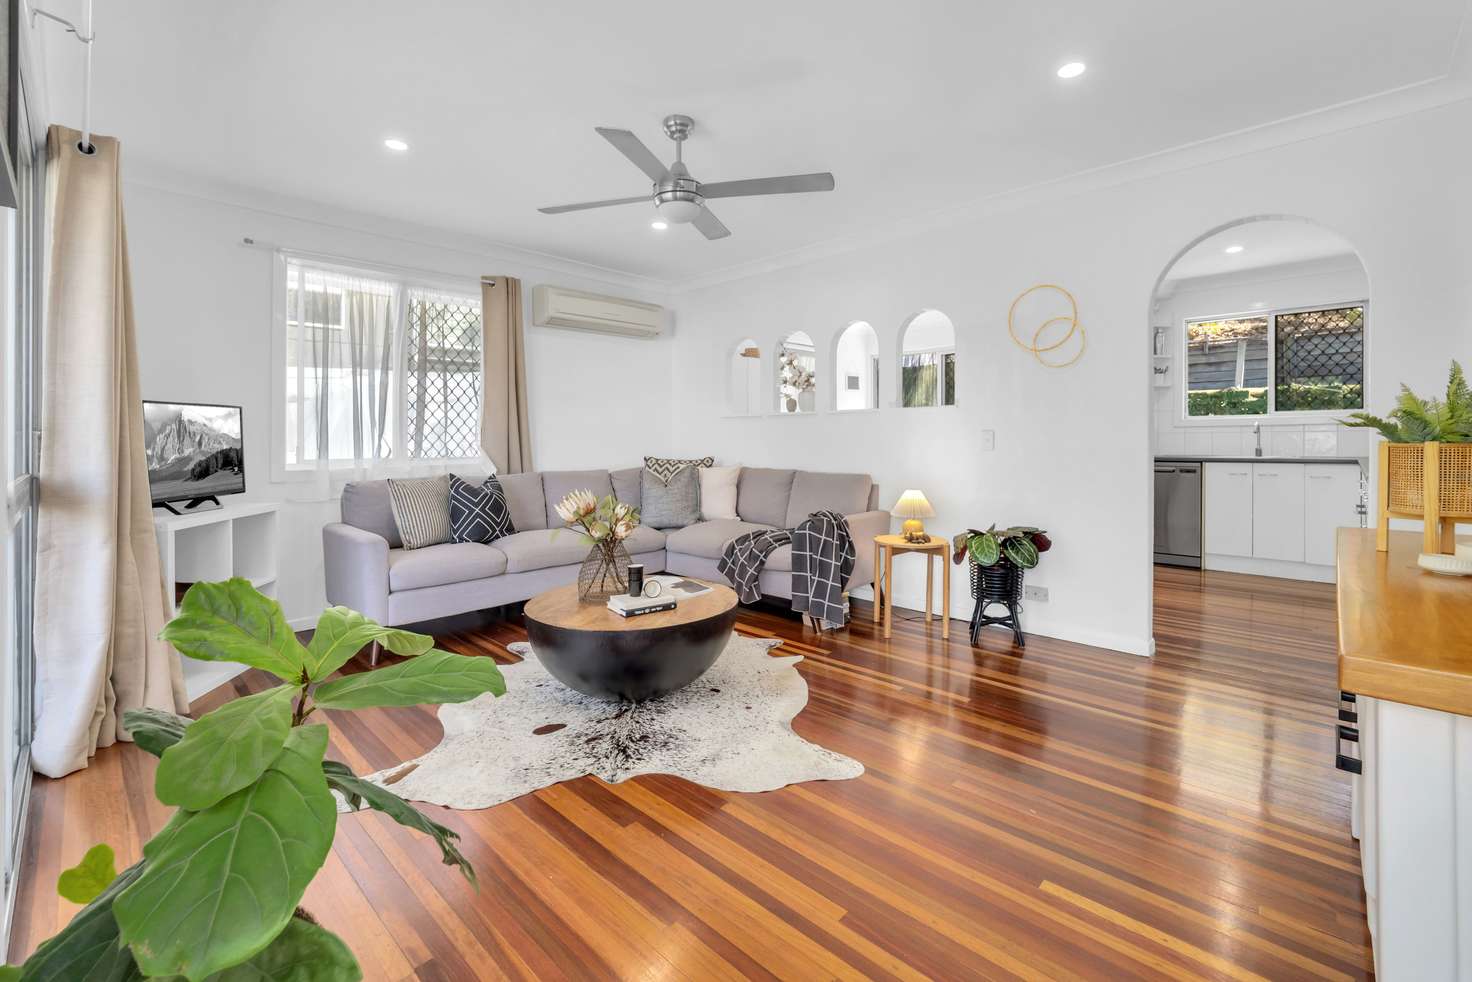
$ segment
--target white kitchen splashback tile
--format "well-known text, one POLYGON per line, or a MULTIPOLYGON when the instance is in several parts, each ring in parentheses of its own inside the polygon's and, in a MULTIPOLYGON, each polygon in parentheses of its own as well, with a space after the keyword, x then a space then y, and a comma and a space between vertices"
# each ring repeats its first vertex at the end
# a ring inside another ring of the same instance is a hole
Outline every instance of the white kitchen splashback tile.
POLYGON ((1188 453, 1185 434, 1178 430, 1171 429, 1159 432, 1156 447, 1157 453, 1164 455, 1188 453))
POLYGON ((1270 456, 1289 457, 1304 456, 1304 426, 1275 426, 1263 434, 1264 452, 1270 456))
POLYGON ((1303 456, 1338 456, 1338 424, 1310 424, 1304 426, 1303 443, 1303 456))
POLYGON ((1191 454, 1213 454, 1213 448, 1212 431, 1204 429, 1191 429, 1185 431, 1185 452, 1191 454))
POLYGON ((1374 431, 1369 429, 1339 426, 1337 432, 1338 455, 1348 457, 1368 457, 1373 447, 1374 431))
POLYGON ((1243 430, 1235 429, 1211 429, 1211 437, 1210 452, 1215 456, 1239 456, 1244 454, 1243 430))

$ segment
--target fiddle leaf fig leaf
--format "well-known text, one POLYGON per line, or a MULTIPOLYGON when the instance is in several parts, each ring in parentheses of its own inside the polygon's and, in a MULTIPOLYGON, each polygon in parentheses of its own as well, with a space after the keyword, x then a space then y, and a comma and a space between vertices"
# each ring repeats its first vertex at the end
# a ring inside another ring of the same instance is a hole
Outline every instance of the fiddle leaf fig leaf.
POLYGON ((210 977, 209 982, 300 982, 307 979, 313 982, 359 982, 363 976, 360 968, 348 947, 335 935, 316 925, 294 916, 282 931, 266 947, 246 961, 210 977))
POLYGON ((74 903, 85 905, 97 898, 117 877, 114 849, 105 843, 96 845, 89 849, 79 864, 62 872, 58 877, 57 890, 60 896, 74 903))
POLYGON ((186 593, 177 616, 165 626, 159 637, 171 644, 182 654, 195 659, 238 662, 266 670, 287 682, 300 682, 307 653, 289 626, 278 603, 255 590, 248 580, 236 577, 222 582, 193 584, 186 593))
POLYGON ((134 709, 125 711, 122 724, 137 746, 156 757, 161 757, 166 750, 181 740, 187 727, 194 723, 189 718, 165 711, 154 709, 134 709))
POLYGON ((338 669, 370 642, 377 641, 394 654, 406 656, 420 656, 433 648, 433 638, 427 635, 383 627, 347 607, 337 606, 323 611, 307 649, 306 670, 309 680, 320 681, 338 669))
POLYGON ((322 865, 333 842, 337 806, 321 769, 328 738, 326 726, 293 727, 276 758, 256 781, 201 811, 178 811, 165 829, 144 847, 145 872, 118 896, 113 908, 122 936, 147 976, 182 975, 193 982, 238 965, 260 952, 287 926, 308 885, 322 865))
POLYGON ((58 933, 40 945, 22 967, 18 977, 33 982, 130 982, 143 978, 128 948, 120 944, 118 924, 115 919, 113 907, 116 897, 142 874, 144 864, 138 863, 123 871, 58 933))
POLYGON ((444 864, 458 867, 462 873, 474 886, 477 882, 473 866, 457 847, 458 833, 431 820, 407 801, 388 790, 358 777, 345 764, 327 759, 323 764, 323 770, 330 788, 342 795, 350 809, 357 811, 364 807, 372 808, 387 815, 399 824, 432 837, 440 847, 444 864))
POLYGON ((331 709, 358 709, 372 707, 451 703, 465 702, 488 691, 498 696, 505 693, 504 680, 494 661, 487 657, 458 655, 436 650, 396 665, 356 674, 320 684, 312 693, 316 706, 331 709))
POLYGON ((199 719, 185 730, 181 739, 163 752, 156 775, 155 794, 160 802, 193 811, 203 810, 255 781, 279 754, 291 728, 291 699, 300 689, 283 685, 232 701, 199 719))

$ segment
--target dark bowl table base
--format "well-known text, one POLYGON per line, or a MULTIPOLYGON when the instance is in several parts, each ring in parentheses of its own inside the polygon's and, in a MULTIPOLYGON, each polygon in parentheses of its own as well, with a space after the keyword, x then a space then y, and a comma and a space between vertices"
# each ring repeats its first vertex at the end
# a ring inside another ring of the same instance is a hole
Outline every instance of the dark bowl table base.
POLYGON ((553 677, 578 692, 609 700, 642 701, 682 688, 699 678, 715 663, 729 641, 737 615, 737 596, 727 586, 705 583, 712 588, 705 594, 680 600, 677 609, 625 619, 600 604, 581 604, 575 583, 534 596, 525 606, 524 619, 528 637, 538 659, 553 677))

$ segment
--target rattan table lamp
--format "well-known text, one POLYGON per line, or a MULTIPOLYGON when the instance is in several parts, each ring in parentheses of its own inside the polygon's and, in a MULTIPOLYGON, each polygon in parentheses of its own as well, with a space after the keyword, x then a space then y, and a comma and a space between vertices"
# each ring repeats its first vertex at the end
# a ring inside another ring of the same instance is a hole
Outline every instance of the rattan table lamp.
POLYGON ((891 511, 891 515, 903 519, 902 534, 905 540, 911 542, 928 542, 930 537, 925 531, 922 519, 935 517, 936 513, 922 492, 916 489, 907 489, 901 496, 891 511))

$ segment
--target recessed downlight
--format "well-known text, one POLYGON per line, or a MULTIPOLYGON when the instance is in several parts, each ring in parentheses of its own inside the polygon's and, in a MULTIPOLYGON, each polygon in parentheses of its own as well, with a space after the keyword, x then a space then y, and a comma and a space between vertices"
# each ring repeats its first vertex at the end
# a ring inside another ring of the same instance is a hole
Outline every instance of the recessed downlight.
POLYGON ((384 146, 388 149, 395 152, 404 152, 408 150, 409 146, 407 142, 398 138, 389 138, 384 140, 384 146))
POLYGON ((658 218, 651 221, 650 226, 652 229, 662 231, 668 229, 668 224, 665 220, 658 218))
POLYGON ((1223 251, 1227 254, 1232 255, 1238 254, 1244 251, 1245 247, 1239 244, 1234 244, 1226 247, 1223 251))
POLYGON ((1064 64, 1058 68, 1056 73, 1059 78, 1066 79, 1072 79, 1081 76, 1086 70, 1086 66, 1084 62, 1074 61, 1064 64))

